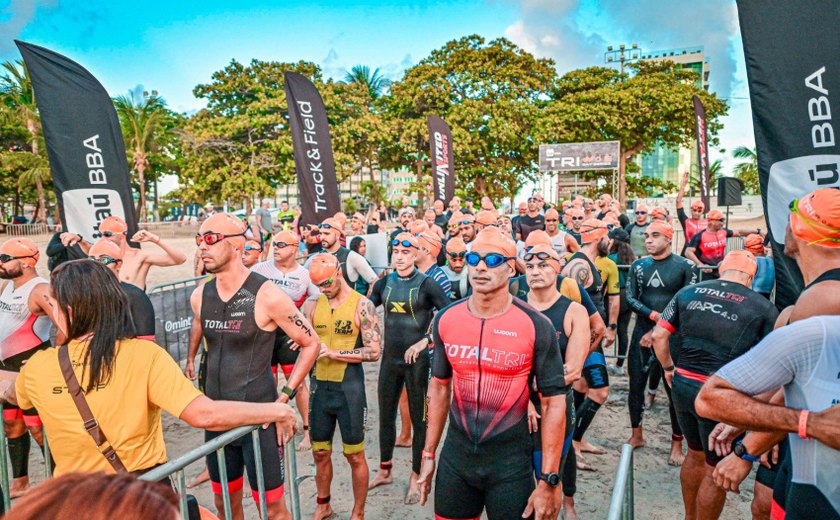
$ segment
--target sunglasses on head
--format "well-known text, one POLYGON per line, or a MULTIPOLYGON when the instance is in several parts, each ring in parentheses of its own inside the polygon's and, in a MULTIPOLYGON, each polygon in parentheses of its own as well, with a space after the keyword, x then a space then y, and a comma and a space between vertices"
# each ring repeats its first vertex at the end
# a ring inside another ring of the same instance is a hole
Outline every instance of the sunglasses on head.
POLYGON ((295 244, 283 242, 272 242, 272 245, 277 248, 283 248, 295 245, 295 244))
POLYGON ((262 252, 263 249, 260 247, 256 247, 248 245, 244 247, 244 251, 248 252, 251 251, 255 251, 262 252))
POLYGON ((4 263, 12 261, 12 260, 28 258, 34 258, 34 255, 24 256, 13 256, 6 254, 0 254, 0 263, 4 263))
POLYGON ((113 263, 117 263, 122 262, 122 260, 113 258, 105 255, 99 257, 91 256, 88 257, 89 259, 106 266, 113 263))
POLYGON ((448 256, 453 259, 462 258, 462 259, 466 256, 467 252, 465 251, 461 251, 463 252, 453 253, 452 252, 448 253, 448 256))
POLYGON ((546 260, 552 259, 551 255, 546 252, 538 252, 534 253, 526 253, 523 258, 526 262, 531 260, 536 257, 537 259, 545 261, 546 260))
POLYGON ((202 241, 203 242, 208 245, 213 245, 227 238, 242 236, 244 237, 246 233, 240 233, 227 235, 220 233, 209 232, 204 234, 196 234, 195 239, 196 245, 201 245, 202 241))
POLYGON ((507 261, 515 259, 515 257, 508 257, 498 253, 490 253, 484 256, 482 256, 476 252, 470 252, 465 257, 466 263, 470 266, 476 267, 482 260, 488 268, 497 268, 507 261))
POLYGON ((392 246, 397 246, 401 245, 404 247, 412 248, 417 248, 417 246, 413 244, 412 243, 411 241, 407 240, 403 240, 401 241, 397 239, 393 239, 391 243, 392 246))
POLYGON ((123 235, 126 233, 124 232, 117 232, 105 231, 101 234, 105 237, 111 237, 117 235, 123 235))

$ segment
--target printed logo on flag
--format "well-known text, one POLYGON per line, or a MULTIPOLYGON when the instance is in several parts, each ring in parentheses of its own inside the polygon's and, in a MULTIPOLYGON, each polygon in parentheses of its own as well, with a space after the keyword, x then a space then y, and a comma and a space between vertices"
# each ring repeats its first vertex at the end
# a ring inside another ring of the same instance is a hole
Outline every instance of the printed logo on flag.
POLYGON ((89 188, 64 191, 62 195, 62 200, 65 211, 65 216, 64 228, 80 234, 88 242, 92 243, 102 236, 97 229, 100 222, 111 215, 126 219, 125 211, 119 191, 105 189, 89 188))
POLYGON ((789 216, 789 205, 792 200, 802 198, 815 189, 829 187, 840 187, 840 155, 810 155, 777 162, 771 166, 767 186, 767 202, 768 220, 774 241, 780 244, 784 242, 785 231, 789 216))

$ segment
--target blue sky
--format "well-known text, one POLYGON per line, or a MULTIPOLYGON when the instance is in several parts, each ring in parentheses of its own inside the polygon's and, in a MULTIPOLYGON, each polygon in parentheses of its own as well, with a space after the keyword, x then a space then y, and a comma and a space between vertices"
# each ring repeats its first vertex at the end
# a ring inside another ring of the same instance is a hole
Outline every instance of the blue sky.
POLYGON ((319 64, 327 75, 338 79, 355 64, 369 65, 394 78, 447 41, 475 32, 489 39, 504 36, 537 55, 556 60, 560 73, 578 67, 602 64, 606 45, 636 42, 645 50, 704 45, 712 67, 711 89, 729 100, 732 107, 721 136, 722 146, 730 151, 740 144, 753 145, 752 125, 734 0, 637 0, 633 2, 618 0, 421 0, 402 2, 308 0, 304 2, 147 0, 143 2, 40 0, 0 0, 0 60, 20 58, 12 42, 15 38, 42 45, 69 56, 90 70, 113 96, 139 87, 158 90, 174 110, 191 111, 203 106, 192 94, 192 88, 234 59, 246 62, 252 59, 287 61, 307 60, 319 64))

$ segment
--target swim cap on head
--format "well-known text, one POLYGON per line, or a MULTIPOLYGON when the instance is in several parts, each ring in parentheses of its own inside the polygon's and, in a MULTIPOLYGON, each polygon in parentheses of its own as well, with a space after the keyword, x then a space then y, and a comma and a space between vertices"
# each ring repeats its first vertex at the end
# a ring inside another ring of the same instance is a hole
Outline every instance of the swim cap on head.
POLYGON ((493 225, 497 223, 498 217, 497 212, 489 210, 479 210, 475 216, 475 223, 480 224, 486 226, 493 225))
POLYGON ((744 238, 744 248, 754 254, 763 254, 764 250, 764 239, 761 235, 757 234, 751 234, 744 238))
POLYGON ((124 255, 122 249, 118 245, 111 241, 106 239, 100 239, 92 245, 88 252, 88 256, 90 256, 98 258, 103 256, 107 256, 114 259, 122 260, 124 255))
POLYGON ((693 209, 698 209, 702 212, 705 208, 705 205, 703 201, 699 199, 696 200, 692 202, 690 207, 693 209))
POLYGON ((393 239, 400 241, 407 241, 412 244, 408 247, 413 247, 419 250, 419 243, 415 235, 407 232, 402 232, 397 235, 393 239))
POLYGON ((418 244, 428 250, 433 257, 437 257, 439 253, 442 246, 440 239, 436 235, 426 232, 417 235, 418 244))
POLYGON ((805 241, 810 245, 817 245, 825 247, 840 248, 840 190, 833 188, 821 188, 810 193, 801 199, 793 203, 789 221, 792 233, 798 238, 805 241))
POLYGON ((113 215, 106 218, 99 223, 98 230, 101 232, 106 232, 121 233, 126 232, 128 228, 126 222, 121 218, 113 215))
POLYGON ((273 241, 276 242, 283 242, 289 244, 297 244, 300 242, 300 238, 294 233, 287 230, 285 230, 280 232, 275 235, 273 241))
POLYGON ((468 221, 469 225, 475 222, 475 218, 472 214, 466 213, 468 214, 463 214, 460 220, 462 224, 464 220, 465 221, 468 221))
POLYGON ((328 253, 319 253, 312 258, 309 267, 309 272, 310 278, 313 284, 318 285, 322 283, 328 279, 337 275, 340 265, 337 257, 328 253))
POLYGON ((255 250, 258 252, 262 250, 262 247, 258 241, 249 239, 250 240, 246 240, 245 245, 246 247, 250 246, 252 249, 252 251, 255 250))
POLYGON ((453 237, 446 242, 446 253, 458 253, 466 251, 466 243, 459 237, 453 237))
POLYGON ((551 246, 552 242, 551 238, 545 231, 541 230, 532 230, 528 235, 525 241, 525 247, 531 247, 535 246, 539 244, 543 244, 551 246))
POLYGON ((609 225, 615 226, 619 226, 620 224, 619 220, 618 219, 615 215, 615 214, 611 212, 607 212, 603 217, 601 220, 605 223, 609 225))
POLYGON ((559 220, 559 214, 557 210, 553 208, 551 208, 545 211, 545 217, 548 221, 548 219, 552 219, 559 220))
POLYGON ((463 220, 463 215, 464 214, 459 211, 455 211, 451 216, 449 220, 448 221, 448 226, 453 227, 451 226, 456 226, 460 225, 461 220, 463 220))
POLYGON ((584 212, 581 208, 575 207, 572 208, 566 211, 566 215, 570 217, 581 217, 586 216, 584 212))
POLYGON ((722 221, 724 217, 723 213, 718 210, 712 210, 708 212, 707 216, 707 220, 712 221, 722 221))
POLYGON ((544 244, 538 244, 533 247, 525 253, 526 258, 529 255, 539 253, 547 253, 550 257, 550 259, 546 260, 554 269, 558 275, 561 271, 560 260, 559 256, 552 246, 544 244))
POLYGON ((336 218, 332 217, 324 220, 319 227, 321 229, 329 228, 334 230, 340 234, 343 234, 343 230, 344 226, 342 222, 336 218))
POLYGON ((332 217, 337 220, 340 224, 341 229, 343 229, 348 219, 346 215, 342 212, 338 212, 332 217))
POLYGON ((9 239, 0 246, 0 254, 5 254, 13 257, 17 257, 20 262, 31 267, 35 267, 40 256, 40 252, 36 243, 30 239, 22 237, 9 239))
POLYGON ((204 234, 208 232, 219 233, 226 235, 234 235, 243 234, 247 227, 238 219, 232 215, 224 212, 219 212, 212 215, 203 222, 200 228, 200 233, 204 234))
POLYGON ((650 212, 651 218, 658 219, 663 219, 667 218, 668 213, 666 209, 658 206, 653 208, 650 212))
POLYGON ((414 235, 427 232, 429 229, 428 224, 423 220, 413 220, 409 226, 409 232, 414 235))
MULTIPOLYGON (((483 251, 499 253, 506 257, 516 257, 516 246, 512 239, 506 236, 497 227, 487 227, 480 231, 473 242, 471 251, 483 251)), ((514 260, 509 260, 508 265, 514 270, 515 264, 514 260)))
POLYGON ((573 205, 572 201, 568 200, 566 200, 562 202, 561 207, 565 210, 566 210, 573 206, 573 205))
POLYGON ((723 273, 728 270, 736 270, 752 276, 754 276, 757 270, 757 262, 755 256, 750 252, 746 250, 733 250, 726 254, 726 255, 719 265, 719 272, 723 273))
POLYGON ((590 218, 581 223, 581 240, 582 244, 586 244, 596 242, 606 235, 608 231, 608 227, 606 223, 596 218, 590 218))
POLYGON ((662 221, 653 221, 647 228, 647 233, 652 233, 656 232, 665 236, 669 239, 673 239, 674 230, 672 226, 666 222, 662 221))

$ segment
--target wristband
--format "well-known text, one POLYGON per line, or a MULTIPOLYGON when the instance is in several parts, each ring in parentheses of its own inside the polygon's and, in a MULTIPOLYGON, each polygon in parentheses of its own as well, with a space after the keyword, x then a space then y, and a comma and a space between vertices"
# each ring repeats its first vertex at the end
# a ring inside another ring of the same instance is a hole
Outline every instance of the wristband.
POLYGON ((808 440, 812 440, 807 434, 807 422, 810 411, 806 410, 801 410, 800 412, 798 426, 798 435, 803 439, 808 440))
POLYGON ((436 453, 424 450, 422 452, 422 458, 424 458, 434 460, 435 458, 435 454, 436 453))
POLYGON ((285 386, 281 389, 281 393, 285 395, 289 398, 289 400, 293 399, 296 395, 298 391, 287 386, 285 386))
POLYGON ((616 330, 618 326, 616 323, 610 323, 609 325, 608 323, 608 328, 612 330, 616 330))
POLYGON ((670 372, 675 370, 675 365, 673 364, 670 365, 666 367, 663 367, 663 370, 667 372, 670 372))

